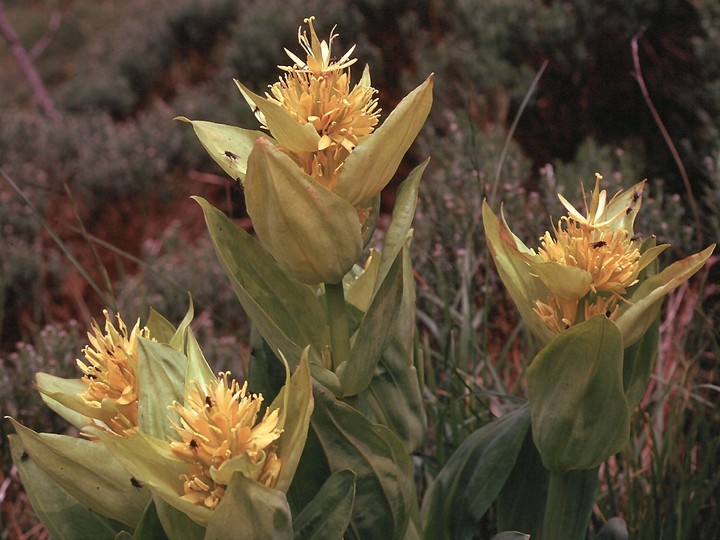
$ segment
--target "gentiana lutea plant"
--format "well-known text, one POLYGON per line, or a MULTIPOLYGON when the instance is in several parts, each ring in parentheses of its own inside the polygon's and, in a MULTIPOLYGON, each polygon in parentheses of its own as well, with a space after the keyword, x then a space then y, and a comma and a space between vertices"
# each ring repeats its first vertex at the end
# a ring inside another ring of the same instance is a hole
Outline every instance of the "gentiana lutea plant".
POLYGON ((35 432, 16 422, 10 442, 14 459, 34 507, 53 537, 69 538, 92 534, 93 538, 418 539, 471 538, 493 502, 502 538, 584 539, 597 487, 597 466, 628 443, 630 415, 647 383, 654 358, 662 298, 701 268, 714 246, 658 272, 657 257, 665 247, 640 237, 632 228, 642 202, 643 182, 609 199, 598 179, 584 202, 584 214, 561 197, 567 212, 533 249, 522 243, 485 203, 483 210, 484 227, 493 260, 526 325, 542 348, 526 369, 527 402, 472 434, 459 448, 426 491, 420 508, 410 457, 423 440, 426 421, 415 358, 415 290, 409 248, 419 183, 428 161, 415 168, 399 187, 381 251, 367 248, 378 216, 380 196, 427 118, 432 102, 432 75, 405 97, 384 119, 367 66, 353 83, 354 47, 341 55, 333 54, 334 30, 321 41, 311 16, 298 31, 299 51, 287 51, 291 65, 280 67, 280 79, 261 94, 236 80, 240 94, 259 120, 255 129, 177 117, 189 123, 211 157, 243 188, 256 239, 204 199, 197 198, 221 265, 253 325, 253 354, 247 381, 237 381, 229 372, 213 374, 192 331, 193 305, 177 327, 151 308, 147 321, 128 327, 119 315, 91 328, 77 379, 67 380, 39 373, 36 380, 44 402, 79 430, 80 437, 35 432))
POLYGON ((262 95, 235 81, 259 122, 257 130, 185 118, 211 156, 242 188, 257 240, 204 199, 198 199, 220 262, 254 328, 253 350, 248 381, 236 381, 230 373, 213 374, 190 328, 193 306, 177 328, 153 310, 145 324, 128 328, 118 315, 116 327, 107 314, 105 326, 93 325, 78 379, 66 380, 40 373, 36 379, 44 401, 81 431, 81 437, 37 433, 15 422, 17 434, 11 437, 14 458, 37 512, 53 536, 63 538, 92 531, 95 538, 375 538, 421 538, 419 511, 410 455, 423 441, 425 417, 414 353, 414 282, 408 250, 419 182, 427 161, 416 168, 401 185, 381 252, 366 247, 374 231, 381 195, 428 116, 432 101, 432 75, 406 97, 383 119, 367 66, 353 83, 354 47, 338 58, 332 48, 336 33, 321 41, 310 17, 298 33, 300 52, 287 51, 291 65, 282 67, 279 80, 262 95))
POLYGON ((715 245, 659 271, 656 258, 668 245, 656 246, 654 238, 644 239, 634 231, 634 223, 641 206, 645 181, 609 199, 598 173, 593 191, 583 194, 585 215, 559 195, 567 212, 551 230, 542 234, 538 248, 528 248, 511 230, 503 217, 499 217, 484 202, 483 221, 489 249, 501 278, 527 326, 542 348, 530 362, 525 373, 528 403, 473 433, 450 459, 425 498, 422 511, 426 537, 466 537, 493 500, 497 501, 498 531, 515 531, 545 540, 585 538, 598 484, 598 465, 627 445, 630 433, 630 414, 639 402, 649 380, 657 346, 659 313, 664 296, 694 275, 711 255, 715 245), (477 503, 460 518, 450 509, 467 506, 469 498, 477 503), (470 477, 471 483, 458 490, 457 477, 470 477))

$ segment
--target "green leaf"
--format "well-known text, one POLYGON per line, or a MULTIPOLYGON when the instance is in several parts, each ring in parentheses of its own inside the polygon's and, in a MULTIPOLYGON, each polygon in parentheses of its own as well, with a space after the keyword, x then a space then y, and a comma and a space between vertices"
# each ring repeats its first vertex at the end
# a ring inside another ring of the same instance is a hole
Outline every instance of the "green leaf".
POLYGON ((145 326, 149 329, 151 338, 155 339, 162 343, 170 343, 170 342, 176 331, 175 327, 162 315, 151 307, 149 310, 149 315, 145 326))
POLYGON ((343 363, 337 368, 336 373, 342 384, 344 397, 355 395, 367 388, 371 381, 376 367, 382 354, 389 344, 395 331, 403 292, 402 255, 399 253, 393 266, 378 290, 357 332, 349 361, 343 363))
POLYGON ((533 436, 545 467, 551 471, 563 471, 592 468, 598 465, 609 456, 621 450, 628 440, 630 414, 623 387, 623 339, 616 326, 604 316, 595 316, 559 334, 534 358, 526 373, 528 396, 532 419, 533 436))
POLYGON ((316 352, 322 350, 330 342, 323 307, 312 289, 288 277, 267 252, 263 250, 251 236, 202 198, 195 198, 203 209, 210 234, 222 265, 244 309, 260 333, 274 351, 282 350, 293 368, 305 345, 310 344, 316 352))
POLYGON ((421 509, 421 517, 424 528, 424 538, 431 540, 472 538, 477 532, 480 521, 503 487, 514 466, 530 424, 530 415, 527 407, 523 406, 475 431, 456 450, 439 473, 426 494, 421 509))
POLYGON ((308 351, 306 348, 295 371, 267 410, 271 412, 279 407, 278 426, 283 432, 278 442, 276 453, 281 462, 282 466, 275 485, 275 489, 285 492, 290 487, 307 438, 310 420, 313 411, 312 382, 308 357, 308 351))
POLYGON ((180 115, 177 120, 191 123, 196 134, 202 145, 213 159, 230 177, 239 182, 244 180, 247 168, 247 160, 256 139, 267 136, 263 132, 243 129, 238 127, 205 121, 190 120, 180 115))
POLYGON ((237 471, 232 477, 227 489, 220 503, 213 513, 206 529, 205 540, 221 540, 240 537, 247 540, 280 540, 292 538, 292 516, 284 493, 248 479, 237 471))
POLYGON ((213 512, 206 507, 181 499, 183 491, 181 476, 187 473, 187 464, 174 456, 167 441, 153 438, 141 432, 128 437, 121 438, 97 429, 88 430, 101 440, 115 458, 135 478, 152 491, 159 517, 169 538, 179 538, 171 530, 182 531, 184 526, 180 524, 173 525, 185 515, 194 522, 200 525, 206 525, 213 512), (179 512, 180 518, 164 507, 163 500, 179 512))
POLYGON ((658 274, 650 277, 641 283, 633 292, 627 303, 627 307, 619 316, 615 322, 622 334, 625 348, 637 342, 658 316, 662 301, 668 293, 679 286, 700 270, 715 249, 715 243, 701 252, 674 263, 658 274))
POLYGON ((355 501, 352 517, 348 530, 357 539, 375 538, 380 530, 385 539, 399 539, 404 537, 416 498, 408 457, 399 440, 385 427, 372 424, 360 413, 345 403, 336 400, 328 390, 316 383, 314 387, 315 411, 312 420, 312 429, 324 454, 331 472, 350 468, 357 475, 355 501))
POLYGON ((13 461, 20 475, 21 480, 35 512, 52 538, 56 540, 72 540, 85 537, 88 531, 93 531, 93 538, 100 540, 113 540, 118 532, 119 527, 88 509, 86 505, 80 503, 65 490, 38 465, 34 458, 30 456, 19 435, 9 435, 8 438, 13 461))
POLYGON ((245 185, 245 197, 247 210, 261 244, 268 250, 283 269, 297 279, 307 284, 330 283, 339 283, 360 257, 363 246, 360 221, 355 207, 339 196, 318 183, 302 170, 293 159, 264 139, 259 139, 248 162, 248 172, 245 185))
POLYGON ((50 409, 58 414, 78 429, 84 428, 89 422, 88 414, 96 413, 97 409, 89 407, 80 396, 88 386, 80 379, 65 379, 48 374, 40 372, 36 374, 36 383, 42 399, 50 409))
POLYGON ((382 260, 378 284, 382 282, 389 271, 398 254, 406 245, 409 232, 410 232, 417 204, 420 180, 430 160, 429 158, 413 169, 406 179, 399 186, 393 208, 392 219, 383 241, 382 260))
POLYGON ((483 222, 487 243, 500 277, 518 309, 523 320, 533 334, 539 339, 542 344, 546 344, 553 338, 553 334, 534 311, 535 300, 544 300, 549 296, 550 292, 540 280, 531 273, 530 266, 536 260, 530 251, 510 230, 506 223, 498 219, 485 201, 483 205, 483 222))
POLYGON ((185 396, 187 396, 191 389, 194 389, 194 381, 198 381, 201 385, 205 385, 212 381, 216 380, 217 378, 208 364, 192 331, 192 329, 188 328, 187 335, 186 351, 187 357, 187 365, 184 382, 185 388, 185 396))
POLYGON ((294 540, 334 540, 342 538, 349 524, 355 496, 356 474, 348 469, 335 472, 327 479, 320 490, 294 520, 294 540))
POLYGON ((185 374, 187 366, 187 357, 168 345, 159 343, 143 338, 138 338, 138 379, 140 387, 138 401, 138 423, 142 432, 157 438, 162 439, 174 433, 169 421, 170 416, 177 418, 177 414, 167 408, 175 401, 183 402, 185 387, 185 374))
MULTIPOLYGON (((171 347, 180 352, 185 352, 186 335, 194 316, 194 308, 191 297, 189 297, 189 305, 186 314, 168 343, 171 347)), ((153 338, 152 334, 150 337, 153 338)))
POLYGON ((374 373, 369 387, 358 395, 346 401, 362 412, 373 421, 389 428, 402 441, 407 453, 415 451, 422 442, 426 426, 426 416, 416 368, 410 362, 410 355, 397 339, 393 339, 382 355, 374 373))
POLYGON ((429 113, 432 103, 433 75, 406 96, 390 114, 380 127, 359 143, 346 159, 339 174, 337 187, 335 192, 354 206, 374 196, 384 188, 394 175, 404 155, 417 136, 429 113))
POLYGON ((236 84, 248 103, 255 105, 264 118, 264 122, 280 146, 293 152, 317 152, 320 136, 316 129, 311 123, 301 124, 278 104, 256 94, 252 92, 235 79, 236 84))
POLYGON ((146 489, 134 485, 130 474, 113 458, 105 447, 90 440, 54 434, 39 434, 10 419, 27 453, 35 465, 39 467, 70 495, 79 502, 97 513, 133 527, 135 526, 146 505, 150 495, 146 489))

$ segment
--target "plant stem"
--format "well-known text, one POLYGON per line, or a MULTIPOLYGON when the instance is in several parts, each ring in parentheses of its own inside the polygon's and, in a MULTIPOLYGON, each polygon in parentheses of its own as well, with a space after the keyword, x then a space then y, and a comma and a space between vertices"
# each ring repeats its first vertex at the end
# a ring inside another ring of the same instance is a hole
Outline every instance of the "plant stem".
POLYGON ((330 331, 332 359, 332 367, 334 372, 340 364, 350 359, 350 338, 343 286, 342 282, 337 284, 325 284, 326 309, 327 319, 330 331))
POLYGON ((588 525, 595 499, 596 490, 598 485, 598 467, 593 469, 564 472, 550 472, 550 481, 542 529, 541 540, 582 540, 586 538, 588 525))

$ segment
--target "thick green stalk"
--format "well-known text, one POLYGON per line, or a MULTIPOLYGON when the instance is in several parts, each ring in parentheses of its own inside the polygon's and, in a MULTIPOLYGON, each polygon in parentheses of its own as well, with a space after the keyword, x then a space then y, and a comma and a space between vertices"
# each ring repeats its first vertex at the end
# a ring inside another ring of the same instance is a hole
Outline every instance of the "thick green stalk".
POLYGON ((350 338, 348 321, 345 302, 343 286, 342 282, 337 284, 325 284, 326 310, 328 323, 330 331, 332 359, 332 368, 334 372, 344 361, 350 360, 350 338))
POLYGON ((595 499, 598 482, 598 467, 592 469, 572 471, 563 473, 557 472, 551 472, 547 499, 542 529, 541 540, 585 540, 587 533, 588 525, 595 499))

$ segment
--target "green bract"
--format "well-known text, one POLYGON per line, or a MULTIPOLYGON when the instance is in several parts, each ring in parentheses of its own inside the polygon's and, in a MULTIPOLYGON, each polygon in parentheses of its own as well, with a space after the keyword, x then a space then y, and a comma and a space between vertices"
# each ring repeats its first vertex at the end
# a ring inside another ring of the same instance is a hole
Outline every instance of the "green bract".
MULTIPOLYGON (((191 122, 200 141, 216 162, 233 178, 244 185, 247 210, 260 241, 287 273, 305 283, 338 283, 360 257, 364 242, 362 227, 365 222, 361 215, 368 210, 376 212, 379 202, 376 197, 394 175, 402 158, 422 127, 431 107, 433 80, 431 76, 402 100, 380 128, 365 136, 335 165, 334 177, 321 182, 298 164, 315 158, 324 151, 319 149, 320 136, 311 123, 303 123, 273 100, 254 94, 241 84, 237 83, 246 100, 256 108, 272 137, 261 137, 259 132, 209 122, 180 119, 191 122)), ((360 84, 370 86, 367 71, 360 84)))
MULTIPOLYGON (((588 273, 581 269, 543 261, 535 251, 527 247, 510 229, 504 219, 499 219, 485 202, 483 206, 483 222, 488 245, 501 278, 529 329, 542 344, 548 344, 555 335, 546 325, 534 309, 537 301, 544 301, 552 295, 574 300, 581 298, 590 292, 588 273)), ((628 347, 637 342, 653 322, 659 312, 660 304, 665 295, 686 281, 700 269, 714 250, 714 244, 701 252, 674 263, 655 276, 644 278, 629 291, 626 303, 620 303, 618 315, 613 321, 622 334, 624 348, 628 347)), ((640 256, 640 268, 647 268, 668 245, 656 246, 646 243, 640 256)))

